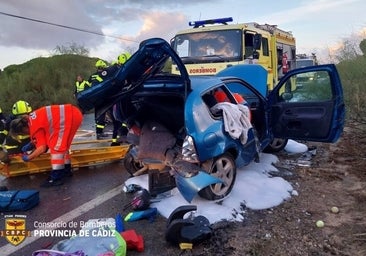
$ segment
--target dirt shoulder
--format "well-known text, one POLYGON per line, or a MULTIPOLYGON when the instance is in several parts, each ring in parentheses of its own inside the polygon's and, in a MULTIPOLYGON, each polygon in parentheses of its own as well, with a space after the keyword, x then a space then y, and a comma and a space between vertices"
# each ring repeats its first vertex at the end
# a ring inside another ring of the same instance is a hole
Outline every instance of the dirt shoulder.
MULTIPOLYGON (((194 248, 194 255, 310 255, 366 255, 366 164, 366 138, 356 135, 355 130, 348 127, 339 141, 335 144, 308 144, 316 147, 316 155, 312 158, 310 167, 295 166, 291 168, 280 168, 281 174, 286 175, 285 179, 291 182, 298 194, 276 208, 257 211, 246 210, 246 219, 240 223, 221 223, 215 224, 213 238, 194 248), (325 224, 323 228, 318 228, 315 224, 317 220, 322 220, 325 224), (334 214, 331 210, 335 205, 340 211, 334 214)), ((286 162, 296 159, 300 156, 291 156, 281 153, 279 158, 286 162)))

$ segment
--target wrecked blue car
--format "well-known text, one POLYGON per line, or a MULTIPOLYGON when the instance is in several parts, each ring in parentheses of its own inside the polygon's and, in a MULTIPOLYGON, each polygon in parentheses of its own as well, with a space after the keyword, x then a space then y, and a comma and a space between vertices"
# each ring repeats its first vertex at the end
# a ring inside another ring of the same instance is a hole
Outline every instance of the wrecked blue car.
POLYGON ((173 177, 176 186, 184 198, 189 202, 198 194, 207 200, 219 200, 229 195, 235 183, 237 169, 254 161, 260 161, 260 153, 266 149, 275 138, 325 142, 336 142, 342 133, 345 115, 342 87, 335 65, 322 65, 293 70, 287 73, 271 93, 266 91, 267 71, 261 66, 252 64, 232 66, 214 76, 198 76, 190 77, 179 57, 165 40, 158 38, 153 38, 142 42, 138 50, 113 77, 80 93, 78 99, 80 107, 86 111, 94 108, 101 113, 114 105, 118 117, 129 124, 131 131, 139 138, 131 142, 133 146, 125 159, 130 173, 139 173, 140 169, 146 170, 147 165, 159 163, 173 177), (305 74, 322 78, 296 87, 297 77, 305 74), (180 70, 180 75, 174 75, 164 71, 167 66, 166 61, 173 61, 180 70))

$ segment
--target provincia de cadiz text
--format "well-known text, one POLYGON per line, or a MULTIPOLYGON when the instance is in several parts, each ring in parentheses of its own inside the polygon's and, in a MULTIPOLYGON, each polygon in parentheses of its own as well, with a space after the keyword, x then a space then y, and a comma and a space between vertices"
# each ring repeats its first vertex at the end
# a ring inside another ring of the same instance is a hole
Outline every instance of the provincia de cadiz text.
POLYGON ((85 237, 115 237, 115 224, 105 221, 92 222, 88 221, 87 222, 81 221, 72 221, 66 222, 62 221, 52 222, 46 222, 34 221, 33 227, 32 236, 39 237, 70 237, 74 236, 85 237))
POLYGON ((68 238, 77 236, 82 237, 115 237, 115 223, 114 219, 96 219, 85 221, 68 221, 56 220, 48 222, 35 220, 33 221, 27 221, 27 215, 4 215, 5 222, 1 226, 0 231, 1 237, 5 238, 10 243, 16 246, 24 241, 28 237, 55 237, 68 238))

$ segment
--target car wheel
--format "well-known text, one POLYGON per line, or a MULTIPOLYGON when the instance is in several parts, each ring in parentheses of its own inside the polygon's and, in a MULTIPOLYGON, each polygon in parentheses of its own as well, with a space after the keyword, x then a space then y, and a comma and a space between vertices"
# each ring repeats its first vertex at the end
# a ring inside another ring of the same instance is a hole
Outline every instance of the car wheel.
POLYGON ((129 153, 127 153, 124 158, 124 161, 123 161, 125 169, 127 170, 127 172, 133 176, 136 172, 142 168, 143 168, 143 166, 141 162, 135 160, 133 156, 129 153))
POLYGON ((226 153, 214 159, 211 167, 208 173, 222 180, 225 183, 219 183, 208 186, 203 189, 199 191, 199 195, 204 198, 210 200, 218 200, 223 198, 227 196, 231 191, 235 182, 236 176, 236 167, 235 162, 231 154, 226 153))
POLYGON ((275 153, 280 151, 284 149, 287 144, 288 140, 289 139, 286 139, 274 138, 270 144, 264 149, 264 152, 269 153, 275 153))

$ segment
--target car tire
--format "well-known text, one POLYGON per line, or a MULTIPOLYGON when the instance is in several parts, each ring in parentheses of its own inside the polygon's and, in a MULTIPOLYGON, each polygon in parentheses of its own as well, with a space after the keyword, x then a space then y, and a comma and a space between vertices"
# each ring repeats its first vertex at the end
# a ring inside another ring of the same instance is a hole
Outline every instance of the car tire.
POLYGON ((288 140, 289 139, 286 139, 274 138, 271 142, 263 151, 266 153, 275 153, 280 151, 284 149, 287 144, 288 140))
POLYGON ((224 181, 224 183, 219 183, 208 186, 203 189, 199 191, 199 195, 203 198, 210 200, 218 200, 223 198, 227 196, 231 191, 234 185, 236 177, 236 165, 234 159, 232 155, 228 153, 224 153, 224 154, 214 159, 210 169, 208 173, 224 181))
POLYGON ((142 166, 141 162, 135 160, 133 156, 129 153, 127 153, 124 158, 123 164, 128 173, 132 176, 134 176, 135 173, 142 168, 143 168, 143 164, 142 166))

